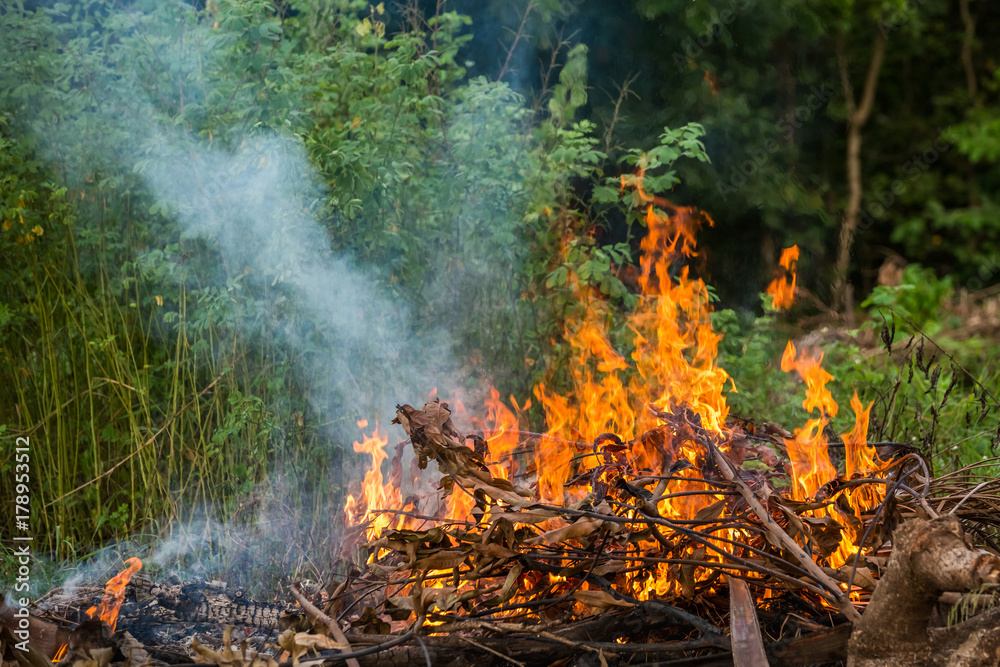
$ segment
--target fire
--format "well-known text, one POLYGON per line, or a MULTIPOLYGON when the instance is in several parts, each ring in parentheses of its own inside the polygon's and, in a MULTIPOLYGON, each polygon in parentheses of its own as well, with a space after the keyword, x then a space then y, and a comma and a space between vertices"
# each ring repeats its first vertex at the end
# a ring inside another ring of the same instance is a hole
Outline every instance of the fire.
MULTIPOLYGON (((643 478, 662 518, 689 521, 704 510, 724 514, 726 498, 700 480, 712 463, 696 433, 715 434, 724 450, 729 439, 727 390, 736 391, 727 372, 715 363, 722 336, 713 329, 709 287, 686 264, 698 254, 696 236, 701 226, 714 224, 708 215, 695 209, 677 206, 644 190, 642 163, 637 174, 622 177, 623 190, 631 187, 649 230, 642 242, 637 306, 625 318, 625 341, 605 300, 575 275, 567 276, 579 306, 564 322, 565 359, 570 388, 561 394, 542 381, 532 391, 545 416, 546 432, 533 435, 522 430, 523 416, 531 401, 503 400, 494 388, 485 402, 486 420, 475 423, 483 436, 466 436, 465 445, 477 452, 492 481, 529 486, 536 502, 561 505, 610 502, 622 512, 636 511, 616 488, 618 482, 643 478), (631 342, 631 355, 619 352, 631 342)), ((820 488, 839 477, 828 454, 825 430, 839 410, 827 385, 835 378, 822 367, 822 354, 798 353, 790 341, 780 362, 784 372, 797 372, 807 384, 803 406, 812 417, 785 442, 790 460, 791 496, 798 501, 813 499, 820 488)), ((721 553, 680 541, 673 554, 665 543, 646 536, 633 538, 628 548, 695 563, 684 565, 660 563, 654 567, 634 568, 620 575, 636 598, 689 596, 709 572, 693 564, 722 559, 721 553)), ((366 525, 369 541, 381 536, 394 520, 380 509, 403 508, 397 459, 389 481, 382 474, 387 440, 376 430, 353 448, 372 457, 359 495, 347 497, 347 521, 366 525)), ((856 418, 854 428, 843 436, 847 458, 845 476, 875 474, 881 466, 866 438, 869 412, 855 395, 852 404, 856 418)), ((422 513, 469 527, 490 525, 488 518, 476 513, 476 495, 444 475, 444 507, 422 507, 422 513)), ((797 246, 784 250, 779 263, 789 274, 768 287, 775 308, 787 308, 794 298, 797 246)), ((858 537, 846 526, 839 550, 825 557, 834 568, 846 561, 858 537)), ((843 492, 856 516, 880 502, 868 488, 862 493, 843 492)), ((517 580, 519 595, 526 595, 541 583, 527 573, 517 580)), ((721 528, 717 537, 750 543, 755 536, 721 528)), ((545 531, 564 528, 558 520, 534 526, 545 531)), ((418 528, 419 522, 397 518, 394 527, 418 528)), ((720 551, 732 549, 726 542, 711 540, 720 551)), ((551 574, 548 584, 561 585, 564 578, 551 574)), ((817 518, 828 517, 827 508, 812 511, 817 518)), ((841 509, 829 508, 831 518, 841 509)))
POLYGON ((126 587, 135 573, 142 569, 142 562, 139 558, 133 557, 124 562, 129 566, 107 582, 105 594, 99 606, 89 608, 86 613, 93 619, 96 613, 99 619, 107 623, 114 633, 120 608, 124 599, 126 587))
POLYGON ((851 406, 855 414, 855 425, 850 432, 842 434, 841 438, 845 445, 845 477, 850 479, 857 473, 869 472, 878 469, 881 464, 878 460, 874 448, 867 443, 867 435, 870 413, 873 403, 869 403, 867 407, 863 407, 855 390, 851 400, 851 406))
MULTIPOLYGON (((857 475, 864 476, 882 476, 879 472, 882 466, 873 447, 867 441, 867 435, 870 413, 873 403, 863 406, 855 390, 851 400, 851 407, 855 414, 855 424, 850 432, 842 434, 841 438, 845 446, 845 477, 850 480, 857 475)), ((873 509, 881 503, 884 497, 884 487, 876 487, 871 484, 845 491, 850 506, 854 511, 855 516, 860 519, 864 511, 873 509)), ((853 544, 858 537, 849 524, 844 527, 849 539, 843 542, 837 556, 845 561, 857 551, 853 544)))
POLYGON ((835 378, 821 367, 823 353, 821 352, 816 356, 809 356, 802 354, 796 357, 796 349, 793 343, 789 340, 781 361, 781 369, 785 372, 796 371, 807 384, 806 398, 803 402, 803 406, 808 413, 819 407, 822 414, 836 417, 838 410, 838 405, 834 400, 830 391, 826 388, 826 384, 835 378))
POLYGON ((836 471, 829 458, 826 439, 823 432, 831 417, 836 417, 838 407, 826 385, 834 377, 821 367, 823 353, 814 356, 803 354, 796 356, 796 348, 790 340, 781 359, 781 369, 786 372, 796 371, 808 386, 803 406, 809 413, 819 408, 820 416, 809 420, 802 428, 795 430, 794 438, 784 440, 792 466, 793 486, 793 497, 797 500, 804 500, 813 496, 820 487, 836 477, 836 471))
MULTIPOLYGON (((385 484, 382 472, 382 464, 388 457, 385 448, 388 443, 387 437, 379 432, 377 423, 372 434, 364 437, 362 441, 353 443, 354 452, 368 454, 371 458, 371 465, 364 477, 362 484, 362 495, 360 503, 353 495, 346 496, 345 513, 348 523, 352 525, 367 524, 366 535, 369 540, 377 538, 393 519, 390 515, 379 510, 402 507, 398 484, 385 484)), ((368 426, 368 420, 358 420, 358 426, 363 429, 368 426)))
POLYGON ((53 657, 53 662, 57 663, 62 660, 63 657, 65 657, 68 647, 68 644, 62 644, 53 657))
MULTIPOLYGON (((631 359, 624 358, 610 343, 608 333, 610 318, 605 302, 580 289, 584 313, 567 321, 564 336, 572 351, 568 362, 573 388, 564 396, 549 391, 544 383, 534 390, 545 411, 548 434, 563 441, 591 443, 607 432, 627 441, 659 425, 651 406, 669 412, 683 405, 692 410, 705 428, 722 433, 728 411, 723 387, 731 378, 715 361, 721 336, 712 329, 708 288, 701 278, 693 278, 685 265, 675 277, 670 273, 674 262, 697 256, 696 232, 700 226, 714 224, 704 212, 676 205, 647 193, 642 187, 643 169, 635 176, 623 176, 623 187, 634 187, 644 207, 648 232, 641 245, 640 301, 627 320, 634 347, 631 359)), ((554 441, 536 455, 539 495, 544 501, 564 501, 564 485, 575 463, 572 445, 554 441)), ((636 466, 656 470, 662 466, 663 453, 652 447, 640 446, 629 452, 636 466)), ((698 451, 679 442, 679 453, 695 464, 698 451)), ((601 462, 597 456, 589 455, 576 462, 580 468, 593 468, 601 462)), ((672 514, 669 503, 663 509, 672 514)))
POLYGON ((776 276, 767 287, 766 293, 772 297, 771 308, 776 311, 788 309, 794 302, 797 278, 796 273, 796 267, 799 256, 799 249, 796 244, 783 250, 779 259, 779 265, 784 270, 779 270, 776 276))
MULTIPOLYGON (((487 413, 483 431, 490 457, 489 466, 490 473, 497 478, 511 480, 518 473, 519 465, 515 453, 520 443, 520 435, 518 419, 501 399, 498 391, 491 387, 489 397, 484 401, 487 413)), ((509 401, 517 408, 517 403, 512 396, 509 401)), ((522 408, 529 408, 531 403, 529 399, 522 408)))
MULTIPOLYGON (((795 430, 794 437, 784 440, 791 462, 793 498, 797 500, 811 499, 822 486, 837 478, 837 472, 829 457, 828 443, 824 430, 831 417, 837 416, 838 407, 826 385, 834 377, 821 367, 823 355, 796 354, 795 345, 789 341, 781 361, 781 369, 786 372, 796 371, 807 385, 803 407, 809 412, 820 410, 820 416, 809 420, 802 428, 795 430)), ((873 473, 881 467, 874 449, 866 440, 872 402, 865 408, 855 392, 850 403, 855 415, 855 423, 851 431, 841 436, 845 449, 845 476, 848 480, 857 474, 873 473)), ((880 493, 869 485, 857 490, 848 490, 844 492, 856 517, 860 518, 862 512, 876 506, 882 499, 880 493)), ((849 522, 838 521, 843 530, 839 549, 829 557, 830 564, 835 567, 844 564, 857 550, 854 543, 858 537, 849 522)), ((816 510, 813 515, 837 517, 823 510, 816 510)))

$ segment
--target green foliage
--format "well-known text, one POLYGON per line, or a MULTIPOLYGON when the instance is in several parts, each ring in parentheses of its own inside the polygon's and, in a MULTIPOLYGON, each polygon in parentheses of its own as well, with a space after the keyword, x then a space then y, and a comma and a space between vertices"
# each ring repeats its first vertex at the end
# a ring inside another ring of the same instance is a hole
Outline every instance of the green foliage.
POLYGON ((939 279, 932 269, 916 264, 909 264, 904 269, 900 286, 876 286, 869 297, 860 306, 867 308, 873 317, 879 318, 883 309, 888 308, 896 314, 901 315, 930 335, 936 334, 940 329, 941 323, 938 319, 944 302, 951 297, 953 290, 952 280, 950 276, 939 279))
POLYGON ((559 80, 552 93, 549 103, 549 111, 552 124, 557 128, 566 125, 574 116, 577 110, 587 102, 587 69, 586 65, 587 47, 582 44, 577 44, 569 50, 566 61, 559 73, 559 80))

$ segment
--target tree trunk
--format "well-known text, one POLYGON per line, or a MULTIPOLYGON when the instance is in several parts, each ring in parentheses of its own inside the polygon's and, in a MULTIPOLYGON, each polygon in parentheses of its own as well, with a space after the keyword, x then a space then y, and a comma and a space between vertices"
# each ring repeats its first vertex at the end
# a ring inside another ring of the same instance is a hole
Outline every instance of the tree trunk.
POLYGON ((862 130, 870 115, 885 53, 886 43, 885 36, 879 28, 875 34, 872 57, 870 61, 860 104, 855 98, 849 75, 846 51, 846 36, 841 34, 837 44, 837 57, 848 115, 848 125, 846 167, 849 192, 848 201, 841 226, 834 289, 835 306, 844 313, 848 304, 846 282, 852 246, 857 229, 862 196, 861 154, 862 130))

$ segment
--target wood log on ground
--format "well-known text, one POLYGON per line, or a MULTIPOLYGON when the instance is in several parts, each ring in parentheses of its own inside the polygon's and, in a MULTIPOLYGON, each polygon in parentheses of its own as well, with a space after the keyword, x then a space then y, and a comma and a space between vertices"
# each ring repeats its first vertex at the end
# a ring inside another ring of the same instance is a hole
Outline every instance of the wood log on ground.
POLYGON ((910 665, 918 667, 985 667, 1000 664, 1000 610, 991 611, 950 627, 930 628, 932 613, 941 594, 947 591, 969 591, 1000 581, 1000 558, 972 547, 966 537, 961 523, 951 515, 931 520, 915 519, 900 526, 894 534, 892 554, 885 574, 880 581, 862 618, 857 624, 849 643, 848 667, 888 667, 898 665, 910 665))
POLYGON ((135 619, 140 622, 151 623, 214 623, 222 626, 235 625, 265 629, 279 626, 281 619, 287 614, 284 606, 255 601, 246 597, 239 591, 231 592, 222 587, 204 583, 186 584, 161 584, 143 577, 135 577, 130 585, 134 590, 139 606, 133 613, 135 619))

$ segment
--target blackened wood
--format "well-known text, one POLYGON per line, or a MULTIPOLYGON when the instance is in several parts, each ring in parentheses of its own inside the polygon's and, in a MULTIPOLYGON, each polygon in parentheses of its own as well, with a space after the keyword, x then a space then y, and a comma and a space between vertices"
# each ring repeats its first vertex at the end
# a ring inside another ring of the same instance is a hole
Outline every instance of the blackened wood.
POLYGON ((223 587, 205 583, 181 584, 159 584, 148 579, 136 577, 130 585, 136 602, 123 608, 123 615, 126 610, 131 624, 152 623, 166 624, 181 623, 210 623, 222 626, 232 625, 245 626, 261 629, 277 628, 290 613, 285 606, 255 601, 248 598, 239 591, 228 591, 223 587))

